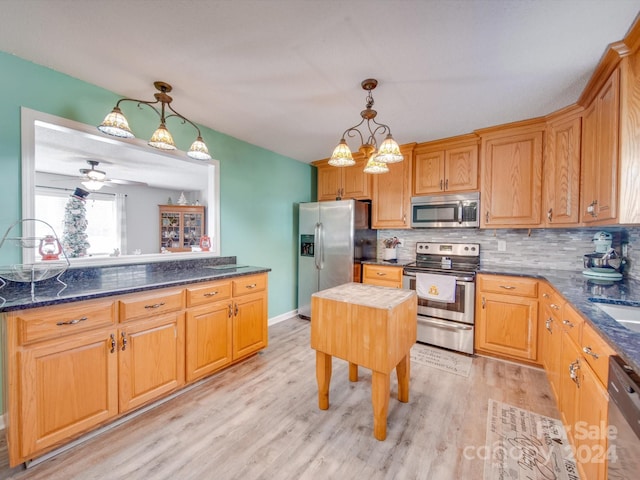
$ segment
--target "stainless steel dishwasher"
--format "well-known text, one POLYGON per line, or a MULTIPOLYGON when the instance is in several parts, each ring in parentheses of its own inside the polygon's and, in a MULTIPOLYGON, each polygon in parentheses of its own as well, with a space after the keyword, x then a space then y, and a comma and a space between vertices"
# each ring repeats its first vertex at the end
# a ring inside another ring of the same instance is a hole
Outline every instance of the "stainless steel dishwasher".
POLYGON ((608 480, 627 480, 638 477, 640 470, 640 376, 629 367, 620 357, 612 356, 609 363, 609 370, 608 391, 610 399, 609 404, 609 431, 608 464, 607 475, 608 480))

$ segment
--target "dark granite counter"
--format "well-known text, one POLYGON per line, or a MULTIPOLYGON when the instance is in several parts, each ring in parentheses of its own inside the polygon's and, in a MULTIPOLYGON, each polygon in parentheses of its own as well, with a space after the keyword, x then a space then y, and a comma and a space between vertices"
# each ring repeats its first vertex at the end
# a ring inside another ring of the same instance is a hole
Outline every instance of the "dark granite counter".
POLYGON ((385 260, 372 259, 368 260, 364 260, 360 262, 363 264, 370 264, 375 265, 390 266, 403 267, 409 264, 414 262, 416 260, 385 260))
POLYGON ((580 272, 576 272, 544 269, 536 270, 524 268, 515 273, 512 268, 502 268, 498 266, 483 266, 479 272, 483 274, 500 274, 512 276, 524 276, 542 279, 547 281, 570 303, 574 306, 601 335, 609 344, 636 372, 640 372, 640 332, 635 332, 626 328, 596 306, 594 302, 635 306, 640 307, 640 281, 630 278, 625 278, 619 281, 605 281, 586 277, 580 272))
POLYGON ((54 278, 35 283, 33 298, 30 283, 8 281, 6 285, 0 289, 0 312, 58 304, 154 289, 222 279, 259 273, 270 272, 271 268, 240 265, 236 265, 236 257, 215 257, 203 259, 145 263, 113 266, 70 268, 60 276, 60 280, 65 283, 66 287, 54 278))

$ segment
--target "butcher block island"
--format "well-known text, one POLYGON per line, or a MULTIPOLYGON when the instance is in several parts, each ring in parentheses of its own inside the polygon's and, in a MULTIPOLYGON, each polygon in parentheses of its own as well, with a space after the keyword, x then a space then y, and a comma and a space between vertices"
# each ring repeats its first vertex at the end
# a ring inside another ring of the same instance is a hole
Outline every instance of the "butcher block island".
POLYGON ((319 408, 326 411, 329 407, 329 394, 333 355, 349 362, 349 379, 354 382, 358 380, 358 365, 372 370, 372 383, 373 429, 375 438, 383 441, 386 437, 386 427, 390 390, 390 374, 396 368, 398 380, 398 401, 409 402, 410 350, 416 341, 417 325, 417 297, 415 291, 355 283, 348 283, 312 294, 311 305, 311 347, 316 350, 316 369, 319 408))
POLYGON ((7 300, 2 308, 2 343, 5 356, 4 386, 6 435, 11 466, 33 460, 68 443, 74 439, 178 391, 190 384, 244 359, 266 347, 268 340, 268 268, 235 265, 235 257, 218 257, 208 259, 164 262, 149 264, 71 269, 65 273, 67 288, 60 292, 59 284, 36 285, 36 299, 21 296, 19 285, 8 285, 3 292, 7 300))

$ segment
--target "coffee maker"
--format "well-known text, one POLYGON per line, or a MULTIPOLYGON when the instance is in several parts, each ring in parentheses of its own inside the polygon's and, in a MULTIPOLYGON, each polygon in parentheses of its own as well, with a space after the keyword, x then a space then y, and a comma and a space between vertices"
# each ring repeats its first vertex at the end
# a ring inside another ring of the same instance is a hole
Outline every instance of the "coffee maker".
POLYGON ((612 247, 613 237, 610 233, 603 231, 596 233, 592 240, 595 247, 595 252, 584 255, 584 269, 583 274, 590 277, 615 281, 623 278, 622 272, 624 268, 625 262, 612 247))

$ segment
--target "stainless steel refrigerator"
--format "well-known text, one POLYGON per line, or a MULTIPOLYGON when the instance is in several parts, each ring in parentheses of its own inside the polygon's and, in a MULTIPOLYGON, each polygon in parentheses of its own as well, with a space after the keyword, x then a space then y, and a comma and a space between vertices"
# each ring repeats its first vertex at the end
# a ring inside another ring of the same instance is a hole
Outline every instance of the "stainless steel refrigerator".
MULTIPOLYGON (((360 281, 360 278, 354 278, 354 265, 359 264, 364 260, 376 258, 376 232, 370 228, 370 203, 353 200, 341 200, 339 201, 303 203, 299 205, 298 284, 298 315, 309 320, 311 313, 311 295, 315 292, 353 281, 360 281)), ((361 272, 358 267, 355 272, 361 272)))

